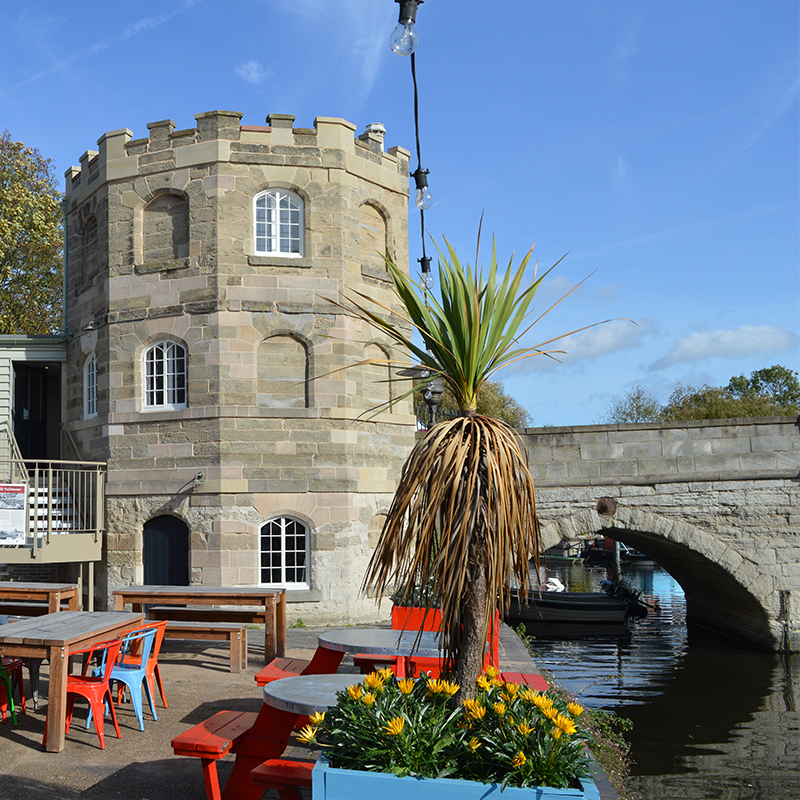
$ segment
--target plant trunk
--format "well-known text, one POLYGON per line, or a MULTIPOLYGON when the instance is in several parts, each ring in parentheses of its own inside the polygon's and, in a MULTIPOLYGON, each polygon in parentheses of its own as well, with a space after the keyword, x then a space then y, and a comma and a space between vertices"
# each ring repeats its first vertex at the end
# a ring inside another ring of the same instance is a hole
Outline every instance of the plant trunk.
POLYGON ((473 542, 470 548, 469 582, 460 603, 461 634, 456 675, 456 681, 461 687, 455 699, 459 703, 468 698, 474 697, 477 688, 476 681, 483 667, 486 638, 484 627, 487 599, 487 570, 485 541, 479 543, 473 542))

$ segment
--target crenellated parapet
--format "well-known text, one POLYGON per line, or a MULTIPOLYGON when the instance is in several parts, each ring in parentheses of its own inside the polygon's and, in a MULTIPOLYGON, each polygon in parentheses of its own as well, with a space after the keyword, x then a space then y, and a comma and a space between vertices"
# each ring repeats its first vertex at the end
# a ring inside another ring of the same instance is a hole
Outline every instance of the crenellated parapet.
POLYGON ((241 125, 241 112, 215 110, 196 115, 197 127, 177 130, 176 122, 169 119, 148 123, 149 137, 133 139, 132 130, 125 128, 107 132, 97 141, 98 151, 88 150, 80 159, 80 166, 72 166, 65 173, 68 208, 72 209, 81 204, 103 184, 172 169, 179 170, 215 163, 246 164, 264 164, 279 167, 300 167, 342 170, 396 191, 408 193, 409 151, 399 146, 384 149, 384 133, 382 125, 371 124, 358 136, 356 126, 344 119, 328 117, 316 117, 313 128, 295 128, 293 115, 268 114, 265 126, 241 125))

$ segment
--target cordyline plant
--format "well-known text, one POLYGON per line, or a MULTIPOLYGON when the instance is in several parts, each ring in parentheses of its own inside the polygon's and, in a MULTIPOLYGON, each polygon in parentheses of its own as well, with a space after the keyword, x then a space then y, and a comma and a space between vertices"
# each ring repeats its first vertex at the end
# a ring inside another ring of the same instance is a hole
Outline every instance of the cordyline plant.
POLYGON ((428 295, 387 257, 387 265, 396 293, 408 316, 404 321, 420 334, 422 347, 388 319, 395 313, 385 305, 386 319, 364 302, 372 299, 354 291, 347 306, 331 301, 373 325, 410 353, 416 366, 442 378, 458 402, 462 416, 433 426, 415 446, 406 462, 375 551, 368 566, 363 586, 382 596, 393 586, 402 586, 405 597, 411 597, 422 587, 439 600, 442 617, 442 648, 446 659, 445 670, 463 687, 474 687, 483 663, 484 645, 496 604, 504 612, 513 580, 522 591, 530 588, 529 558, 538 558, 540 542, 532 475, 515 431, 503 422, 475 413, 480 388, 500 368, 530 356, 555 353, 543 349, 566 334, 534 346, 523 347, 519 341, 546 312, 531 320, 530 305, 539 286, 551 269, 522 288, 532 249, 513 272, 513 258, 501 279, 494 246, 488 273, 462 265, 446 239, 448 258, 439 250, 440 300, 428 295))
POLYGON ((582 705, 566 702, 553 692, 541 693, 526 686, 500 680, 497 671, 490 667, 476 681, 476 694, 459 705, 451 700, 460 687, 454 682, 426 677, 397 679, 388 668, 368 675, 337 695, 337 704, 325 713, 314 714, 298 738, 312 746, 321 746, 335 768, 383 772, 420 778, 454 778, 521 787, 540 785, 561 788, 572 786, 577 778, 589 775, 586 744, 590 737, 581 724, 582 705))

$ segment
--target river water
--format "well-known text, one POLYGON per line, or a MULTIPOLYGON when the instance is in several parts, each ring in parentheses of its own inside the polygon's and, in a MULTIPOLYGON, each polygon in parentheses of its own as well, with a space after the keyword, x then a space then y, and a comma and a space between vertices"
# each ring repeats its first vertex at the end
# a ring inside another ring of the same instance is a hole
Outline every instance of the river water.
MULTIPOLYGON (((561 639, 535 631, 534 655, 538 663, 587 705, 611 710, 634 721, 628 734, 633 762, 628 786, 639 800, 800 800, 800 653, 790 657, 754 650, 685 623, 685 598, 679 585, 662 569, 648 561, 623 568, 623 583, 644 592, 641 597, 654 607, 646 619, 636 621, 628 633, 561 639)), ((598 591, 606 569, 549 561, 542 577, 558 577, 571 591, 598 591)))

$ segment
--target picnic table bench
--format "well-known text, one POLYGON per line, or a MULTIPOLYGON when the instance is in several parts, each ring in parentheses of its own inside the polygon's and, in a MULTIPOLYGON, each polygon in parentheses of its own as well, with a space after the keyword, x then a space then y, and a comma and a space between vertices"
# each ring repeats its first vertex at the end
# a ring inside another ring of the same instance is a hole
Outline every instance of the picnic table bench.
MULTIPOLYGON (((241 623, 219 622, 203 622, 167 620, 164 637, 170 639, 228 641, 230 648, 230 673, 239 673, 243 667, 247 669, 247 625, 241 623)), ((154 617, 149 614, 149 619, 159 619, 154 617)))

